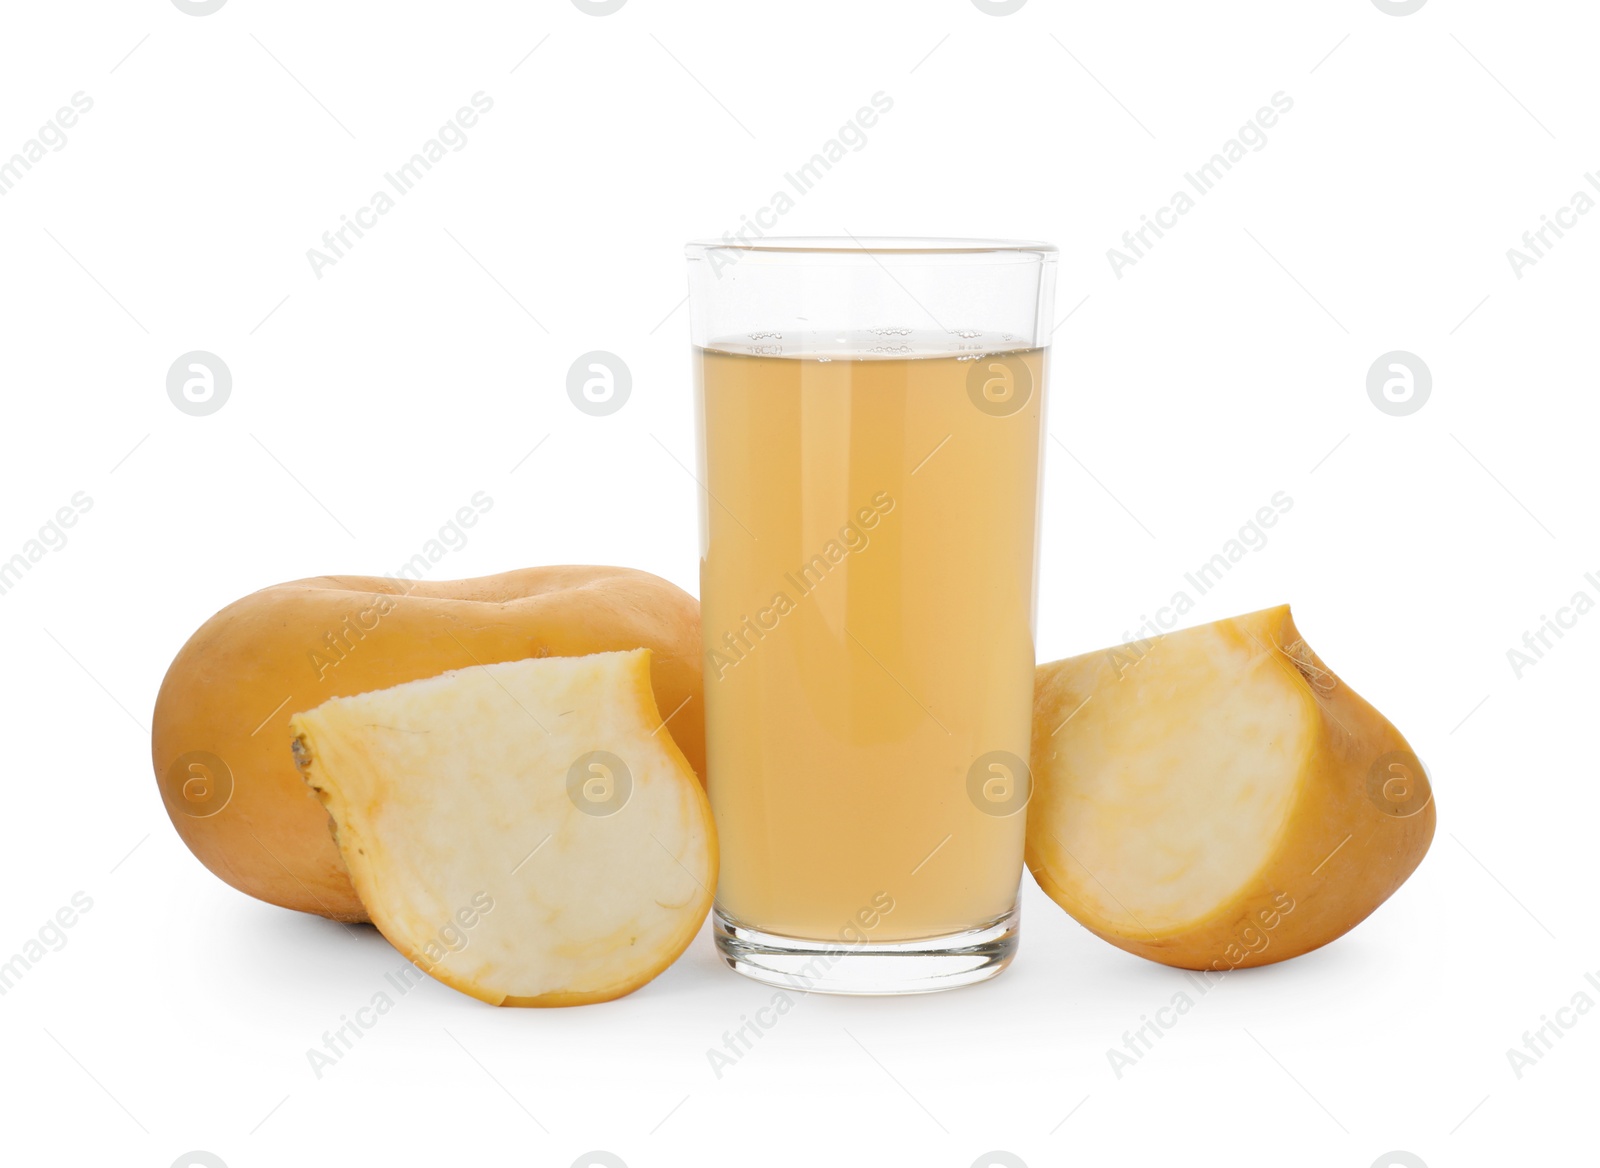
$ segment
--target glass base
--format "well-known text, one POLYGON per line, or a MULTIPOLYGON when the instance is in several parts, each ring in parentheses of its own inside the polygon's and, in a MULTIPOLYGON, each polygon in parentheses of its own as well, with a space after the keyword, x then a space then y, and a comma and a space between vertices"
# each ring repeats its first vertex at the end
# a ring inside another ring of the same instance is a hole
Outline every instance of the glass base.
POLYGON ((998 975, 1010 962, 1018 946, 1019 907, 1014 905, 1007 913, 972 929, 941 936, 894 942, 852 944, 785 937, 750 928, 714 909, 713 917, 716 946, 725 963, 736 972, 763 983, 799 991, 855 995, 879 995, 927 993, 974 984, 998 975))

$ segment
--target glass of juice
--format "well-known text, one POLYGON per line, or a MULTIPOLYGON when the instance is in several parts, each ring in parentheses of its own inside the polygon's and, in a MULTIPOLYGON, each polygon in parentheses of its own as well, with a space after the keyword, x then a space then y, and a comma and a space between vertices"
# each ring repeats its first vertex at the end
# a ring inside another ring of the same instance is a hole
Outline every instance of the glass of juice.
POLYGON ((866 994, 920 992, 971 984, 999 973, 1015 953, 1029 770, 1042 423, 1056 251, 1046 243, 957 239, 770 238, 690 243, 690 309, 700 440, 701 601, 709 788, 722 861, 714 920, 718 949, 731 968, 761 981, 804 990, 866 994))

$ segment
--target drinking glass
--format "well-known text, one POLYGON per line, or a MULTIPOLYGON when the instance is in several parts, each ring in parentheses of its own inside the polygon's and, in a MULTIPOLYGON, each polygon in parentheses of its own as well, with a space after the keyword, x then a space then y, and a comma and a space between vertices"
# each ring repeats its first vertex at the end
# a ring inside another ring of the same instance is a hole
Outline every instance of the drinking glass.
POLYGON ((758 980, 803 990, 871 994, 929 991, 979 982, 1003 970, 1016 949, 1031 724, 1041 438, 1056 249, 1044 243, 958 239, 770 238, 688 244, 691 323, 699 428, 701 592, 709 788, 722 861, 714 920, 718 949, 729 966, 758 980))

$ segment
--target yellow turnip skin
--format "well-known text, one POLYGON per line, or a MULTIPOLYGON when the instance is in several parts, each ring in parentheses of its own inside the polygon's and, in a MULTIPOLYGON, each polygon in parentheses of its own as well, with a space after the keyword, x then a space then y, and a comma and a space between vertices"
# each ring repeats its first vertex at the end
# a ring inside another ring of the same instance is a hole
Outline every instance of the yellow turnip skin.
POLYGON ((462 668, 539 656, 574 656, 639 648, 651 649, 651 682, 668 730, 698 775, 705 776, 699 609, 693 596, 646 572, 617 567, 551 566, 458 581, 418 582, 384 577, 324 576, 274 585, 226 606, 197 630, 172 661, 157 697, 152 724, 152 763, 172 824, 198 859, 231 886, 270 903, 343 921, 367 920, 330 831, 327 813, 301 779, 292 756, 289 718, 335 697, 364 693, 462 668))

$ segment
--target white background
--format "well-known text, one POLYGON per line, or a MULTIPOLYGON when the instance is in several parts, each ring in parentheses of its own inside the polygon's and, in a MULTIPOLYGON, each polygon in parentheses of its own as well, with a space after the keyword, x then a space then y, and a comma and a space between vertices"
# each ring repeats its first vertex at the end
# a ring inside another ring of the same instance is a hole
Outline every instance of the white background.
POLYGON ((5 1161, 162 1167, 199 1148, 235 1167, 383 1162, 565 1165, 599 1147, 630 1164, 885 1162, 965 1168, 993 1148, 1037 1164, 1205 1163, 1368 1167, 1395 1149, 1437 1166, 1527 1162, 1592 1128, 1600 1011, 1518 1079, 1505 1055, 1600 970, 1594 899, 1594 666, 1600 615, 1588 615, 1519 679, 1506 653, 1600 569, 1593 508, 1597 214, 1516 277, 1505 253, 1598 170, 1592 5, 1435 1, 1397 18, 1371 2, 1026 6, 999 18, 966 1, 631 4, 600 18, 561 2, 444 4, 235 0, 202 18, 162 1, 8 3, 0 30, 0 158, 10 156, 80 89, 95 106, 0 202, 0 558, 10 557, 78 490, 94 501, 75 529, 0 600, 8 773, 0 957, 18 950, 78 890, 94 907, 0 1002, 5 1161), (1190 616, 1196 623, 1290 600, 1309 643, 1405 731, 1433 771, 1440 830, 1418 873, 1375 917, 1323 951, 1228 979, 1119 1079, 1105 1053, 1186 983, 1091 937, 1027 882, 1023 949, 1007 974, 977 989, 890 1001, 808 998, 720 1080, 705 1053, 772 993, 722 970, 706 934, 660 979, 621 1002, 572 1010, 494 1011, 432 982, 413 992, 319 1081, 305 1057, 402 962, 381 937, 251 901, 208 874, 174 835, 149 768, 148 717, 165 666, 194 627, 236 596, 285 578, 394 571, 479 489, 495 507, 435 572, 442 579, 566 561, 635 565, 697 589, 696 483, 681 242, 738 227, 877 90, 894 108, 782 221, 783 232, 1037 236, 1061 247, 1039 606, 1041 661, 1120 641, 1278 490, 1294 509, 1190 616), (495 101, 469 138, 320 280, 305 254, 480 89, 495 101), (1280 90, 1295 107, 1164 240, 1118 279, 1105 254, 1280 90), (593 348, 618 353, 633 371, 633 397, 611 417, 585 417, 564 393, 568 364, 593 348), (166 396, 167 367, 199 348, 231 367, 233 396, 211 417, 186 416, 166 396), (1368 366, 1398 348, 1428 363, 1434 391, 1420 412, 1390 417, 1367 398, 1368 366))

